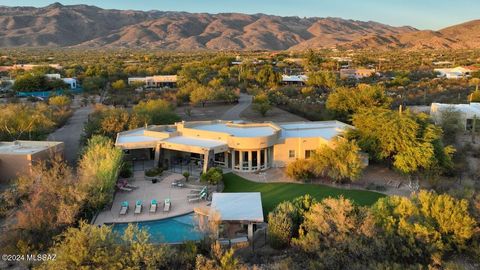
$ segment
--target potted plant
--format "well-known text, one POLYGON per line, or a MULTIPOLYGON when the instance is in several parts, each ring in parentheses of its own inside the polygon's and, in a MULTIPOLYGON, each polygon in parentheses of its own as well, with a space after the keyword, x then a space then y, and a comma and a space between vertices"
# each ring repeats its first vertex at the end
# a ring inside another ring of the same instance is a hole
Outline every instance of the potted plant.
POLYGON ((188 172, 184 172, 183 175, 185 178, 185 179, 187 183, 190 175, 190 173, 188 172))

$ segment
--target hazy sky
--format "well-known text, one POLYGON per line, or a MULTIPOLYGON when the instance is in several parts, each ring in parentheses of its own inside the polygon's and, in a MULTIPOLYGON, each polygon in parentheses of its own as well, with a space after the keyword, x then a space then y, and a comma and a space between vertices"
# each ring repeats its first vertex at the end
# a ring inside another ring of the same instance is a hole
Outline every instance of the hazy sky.
MULTIPOLYGON (((179 11, 216 13, 223 12, 238 12, 251 14, 262 13, 286 16, 316 17, 339 17, 347 19, 370 20, 397 26, 408 25, 421 29, 437 29, 475 19, 480 19, 480 0, 89 0, 85 1, 79 0, 64 0, 60 3, 65 5, 78 4, 95 5, 104 8, 146 10, 179 11)), ((46 0, 0 0, 0 5, 13 6, 34 6, 39 7, 48 5, 54 2, 46 0)))

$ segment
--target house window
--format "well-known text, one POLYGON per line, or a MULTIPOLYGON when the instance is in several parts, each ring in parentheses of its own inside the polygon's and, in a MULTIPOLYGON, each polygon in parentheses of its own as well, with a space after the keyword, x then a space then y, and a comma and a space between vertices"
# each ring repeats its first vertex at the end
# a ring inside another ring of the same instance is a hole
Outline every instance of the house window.
POLYGON ((305 158, 307 159, 312 157, 314 153, 314 150, 306 150, 305 153, 305 158))
POLYGON ((289 150, 289 158, 295 158, 295 150, 289 150))

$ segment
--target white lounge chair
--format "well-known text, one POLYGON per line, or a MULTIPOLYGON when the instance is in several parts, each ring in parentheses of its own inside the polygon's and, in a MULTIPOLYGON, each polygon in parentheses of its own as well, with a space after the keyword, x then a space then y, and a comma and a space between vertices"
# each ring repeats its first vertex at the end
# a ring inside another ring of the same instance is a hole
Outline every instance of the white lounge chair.
POLYGON ((191 189, 190 192, 192 194, 197 194, 197 195, 202 193, 206 191, 207 191, 207 187, 206 186, 201 189, 191 189))
POLYGON ((125 186, 125 187, 135 189, 140 187, 138 186, 129 184, 128 182, 125 186))
POLYGON ((126 191, 129 192, 133 190, 134 189, 123 186, 118 186, 118 189, 122 191, 126 191))
POLYGON ((123 201, 125 202, 122 202, 120 212, 119 214, 121 215, 125 215, 127 214, 129 205, 127 201, 123 201))
POLYGON ((189 198, 188 201, 190 203, 197 202, 201 200, 201 198, 199 197, 195 197, 193 198, 189 198))
POLYGON ((169 212, 171 207, 171 202, 169 198, 167 198, 166 200, 165 198, 164 207, 164 212, 169 212))
POLYGON ((137 199, 135 207, 134 214, 140 214, 142 210, 142 201, 138 200, 137 199))
POLYGON ((155 213, 157 210, 157 206, 158 204, 156 200, 152 200, 150 206, 150 213, 155 213))

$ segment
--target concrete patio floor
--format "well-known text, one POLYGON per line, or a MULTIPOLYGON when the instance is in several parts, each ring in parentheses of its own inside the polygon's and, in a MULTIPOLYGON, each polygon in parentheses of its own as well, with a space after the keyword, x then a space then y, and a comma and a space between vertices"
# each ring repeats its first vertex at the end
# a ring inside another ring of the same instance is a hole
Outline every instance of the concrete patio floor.
POLYGON ((194 203, 189 203, 187 197, 190 192, 191 188, 176 188, 171 186, 172 181, 183 179, 182 175, 168 172, 164 172, 162 176, 158 177, 159 181, 154 184, 150 181, 145 180, 144 171, 135 171, 133 180, 128 183, 139 187, 130 192, 124 191, 117 191, 115 195, 113 204, 111 209, 100 212, 94 222, 95 225, 99 225, 111 223, 120 223, 145 221, 162 219, 189 213, 193 211, 195 207, 205 207, 209 202, 205 201, 201 201, 194 203), (129 207, 127 214, 119 216, 122 201, 128 201, 129 207), (135 203, 138 199, 143 202, 142 212, 134 215, 135 203), (157 200, 158 206, 156 213, 149 213, 151 199, 157 200), (163 212, 164 206, 164 200, 169 197, 171 201, 171 207, 169 212, 163 212))

